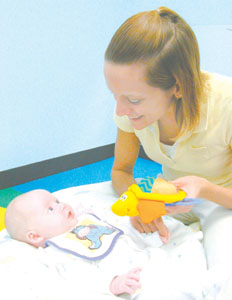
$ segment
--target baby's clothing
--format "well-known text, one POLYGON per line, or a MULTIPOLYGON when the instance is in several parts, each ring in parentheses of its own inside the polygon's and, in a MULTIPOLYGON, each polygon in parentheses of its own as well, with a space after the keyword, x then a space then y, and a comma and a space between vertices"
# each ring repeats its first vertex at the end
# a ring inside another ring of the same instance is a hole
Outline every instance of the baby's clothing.
MULTIPOLYGON (((152 296, 156 295, 157 289, 157 299, 173 300, 172 295, 166 290, 161 292, 161 287, 164 287, 164 282, 172 281, 172 285, 175 286, 176 292, 183 300, 192 299, 192 294, 197 299, 201 299, 201 284, 196 289, 196 284, 192 285, 198 274, 206 270, 206 264, 202 246, 200 242, 202 235, 201 231, 195 232, 178 221, 166 216, 164 219, 166 225, 172 233, 171 239, 168 245, 163 245, 157 232, 148 235, 139 233, 129 225, 123 227, 124 234, 120 234, 110 252, 101 259, 94 260, 90 259, 84 259, 60 250, 55 247, 48 247, 44 249, 39 249, 43 254, 42 256, 45 264, 50 268, 54 269, 64 278, 69 290, 74 286, 83 291, 89 290, 95 293, 104 293, 112 296, 109 289, 110 283, 115 276, 120 275, 127 272, 134 267, 140 267, 144 270, 141 273, 141 280, 143 288, 141 292, 133 296, 136 299, 153 299, 148 297, 148 293, 152 296), (189 278, 187 286, 181 283, 187 276, 189 278), (182 297, 182 290, 186 290, 186 294, 185 298, 182 297)), ((103 235, 103 240, 107 235, 103 235)))

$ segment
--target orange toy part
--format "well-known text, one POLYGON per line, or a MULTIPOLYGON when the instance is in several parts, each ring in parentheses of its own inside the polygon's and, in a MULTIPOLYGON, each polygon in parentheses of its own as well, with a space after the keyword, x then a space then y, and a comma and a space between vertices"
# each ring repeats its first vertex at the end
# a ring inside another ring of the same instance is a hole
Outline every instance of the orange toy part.
POLYGON ((164 202, 158 201, 153 201, 149 200, 141 199, 138 204, 137 207, 138 213, 139 211, 139 216, 144 224, 149 223, 158 218, 166 214, 165 206, 164 202))
MULTIPOLYGON (((143 223, 149 223, 158 218, 166 214, 165 205, 165 203, 160 201, 152 201, 144 199, 140 199, 139 204, 138 202, 137 208, 140 217, 143 223)), ((152 188, 151 193, 155 194, 160 193, 158 194, 162 194, 171 195, 178 194, 178 192, 175 186, 167 181, 163 179, 158 177, 154 182, 152 188)))

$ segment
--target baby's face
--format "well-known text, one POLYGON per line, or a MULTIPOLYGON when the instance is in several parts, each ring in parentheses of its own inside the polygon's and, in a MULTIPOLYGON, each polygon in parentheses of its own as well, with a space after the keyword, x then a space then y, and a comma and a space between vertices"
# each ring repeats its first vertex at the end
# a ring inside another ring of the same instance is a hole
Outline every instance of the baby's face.
POLYGON ((42 236, 46 239, 51 238, 55 236, 66 232, 70 230, 75 226, 77 222, 77 218, 73 209, 70 205, 62 202, 59 202, 57 198, 53 195, 47 192, 42 191, 39 195, 37 194, 35 200, 30 202, 33 206, 32 208, 31 221, 33 227, 35 227, 30 230, 35 230, 38 234, 42 236))

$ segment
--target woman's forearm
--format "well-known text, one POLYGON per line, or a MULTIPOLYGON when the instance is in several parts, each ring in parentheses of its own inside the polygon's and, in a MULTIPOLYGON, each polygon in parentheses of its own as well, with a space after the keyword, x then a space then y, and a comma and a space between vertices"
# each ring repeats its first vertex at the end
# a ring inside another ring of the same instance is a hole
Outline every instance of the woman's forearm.
POLYGON ((214 184, 208 181, 206 185, 204 185, 204 186, 200 192, 200 197, 211 201, 223 206, 224 207, 230 209, 232 209, 232 188, 227 188, 217 185, 214 184))
POLYGON ((118 170, 112 170, 111 174, 112 184, 115 191, 118 195, 120 195, 126 191, 130 185, 134 184, 136 182, 132 174, 124 171, 118 170))

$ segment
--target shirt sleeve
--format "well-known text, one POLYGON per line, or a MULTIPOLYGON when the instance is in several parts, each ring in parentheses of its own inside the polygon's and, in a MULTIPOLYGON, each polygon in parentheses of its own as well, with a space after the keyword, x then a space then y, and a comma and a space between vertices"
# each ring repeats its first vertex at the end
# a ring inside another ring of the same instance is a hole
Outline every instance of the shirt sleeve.
POLYGON ((224 111, 222 115, 221 122, 223 126, 222 133, 225 137, 225 142, 226 140, 227 145, 229 145, 232 150, 232 120, 231 116, 232 112, 232 98, 231 96, 231 101, 228 103, 227 103, 223 109, 224 111))
POLYGON ((123 117, 118 116, 114 111, 114 121, 118 128, 122 130, 123 131, 132 133, 133 131, 134 133, 134 130, 127 116, 121 116, 123 117))

